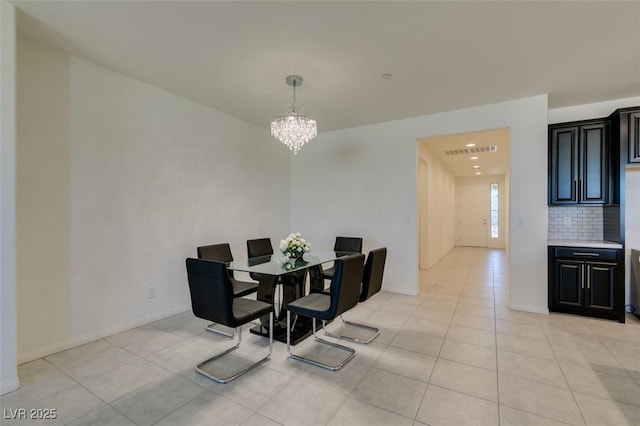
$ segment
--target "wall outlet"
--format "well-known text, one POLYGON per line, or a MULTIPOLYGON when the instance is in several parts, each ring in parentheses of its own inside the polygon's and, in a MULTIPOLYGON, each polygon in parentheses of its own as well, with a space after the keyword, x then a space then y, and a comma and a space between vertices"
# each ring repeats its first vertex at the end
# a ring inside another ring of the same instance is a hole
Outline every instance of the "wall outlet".
POLYGON ((156 295, 156 293, 155 288, 151 287, 150 287, 148 288, 147 289, 147 298, 150 299, 155 297, 156 295))
POLYGON ((571 226, 572 224, 572 217, 570 216, 565 216, 564 219, 564 225, 567 226, 571 226))

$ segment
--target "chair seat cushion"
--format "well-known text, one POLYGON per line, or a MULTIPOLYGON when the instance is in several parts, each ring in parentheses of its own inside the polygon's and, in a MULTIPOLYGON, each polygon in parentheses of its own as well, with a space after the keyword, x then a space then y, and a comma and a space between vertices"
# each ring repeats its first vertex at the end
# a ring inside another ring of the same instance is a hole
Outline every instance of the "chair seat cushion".
POLYGON ((233 301, 233 315, 235 318, 228 324, 224 324, 230 327, 237 327, 253 320, 269 314, 272 310, 272 305, 264 302, 250 299, 236 298, 233 301))
POLYGON ((234 297, 241 297, 257 292, 258 287, 258 283, 252 282, 243 281, 232 279, 233 293, 234 297))
POLYGON ((328 295, 317 293, 313 293, 309 295, 296 300, 288 304, 287 308, 291 313, 323 320, 329 320, 334 318, 329 314, 330 304, 330 296, 328 295))

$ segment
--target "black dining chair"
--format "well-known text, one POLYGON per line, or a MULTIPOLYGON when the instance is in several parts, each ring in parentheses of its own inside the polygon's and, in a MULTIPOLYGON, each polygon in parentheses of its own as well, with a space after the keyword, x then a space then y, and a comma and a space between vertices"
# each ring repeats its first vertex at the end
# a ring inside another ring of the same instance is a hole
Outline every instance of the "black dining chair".
POLYGON ((336 262, 335 272, 331 284, 330 294, 312 293, 287 304, 287 348, 290 358, 298 360, 335 371, 340 369, 355 356, 355 349, 319 338, 316 334, 316 320, 321 320, 323 324, 355 306, 358 302, 360 291, 360 284, 363 272, 365 255, 361 254, 355 254, 340 258, 336 262), (291 314, 298 315, 312 318, 312 331, 316 342, 333 347, 346 352, 346 356, 341 359, 336 363, 331 364, 324 362, 318 354, 308 354, 304 356, 292 353, 290 344, 291 326, 291 314))
MULTIPOLYGON (((371 250, 368 254, 364 269, 359 299, 360 303, 364 302, 381 290, 387 253, 387 247, 371 250)), ((342 315, 339 316, 343 324, 350 326, 358 327, 369 331, 369 335, 361 336, 357 334, 340 334, 329 332, 325 326, 325 334, 331 337, 350 340, 359 343, 368 344, 380 334, 380 330, 378 328, 365 324, 344 320, 342 315)))
MULTIPOLYGON (((277 305, 276 315, 278 320, 282 320, 284 313, 279 307, 287 300, 295 299, 299 295, 300 291, 293 285, 289 285, 283 286, 283 284, 291 284, 290 276, 285 278, 283 275, 276 277, 265 277, 264 274, 256 273, 250 273, 251 278, 260 281, 268 282, 270 278, 272 281, 270 294, 263 294, 262 297, 277 305), (276 292, 278 301, 276 301, 276 292)), ((260 258, 271 258, 274 254, 273 247, 270 238, 260 238, 247 240, 247 253, 249 261, 256 260, 260 261, 260 258)), ((268 286, 264 286, 266 291, 268 286)), ((299 275, 298 272, 293 275, 299 275)))
POLYGON ((197 317, 235 328, 237 336, 236 345, 214 355, 196 366, 196 371, 200 374, 220 383, 226 383, 236 378, 267 361, 271 357, 273 340, 273 309, 271 305, 261 301, 234 297, 232 281, 229 276, 225 263, 200 259, 186 258, 186 266, 193 314, 197 317), (242 368, 229 372, 229 365, 219 368, 224 373, 216 372, 215 362, 231 352, 239 348, 242 340, 242 326, 265 315, 269 315, 270 321, 269 348, 266 356, 256 361, 242 360, 242 368), (246 366, 247 361, 251 364, 246 366))
MULTIPOLYGON (((337 256, 342 256, 350 254, 358 253, 362 253, 363 238, 357 237, 349 237, 337 236, 335 240, 334 246, 334 250, 337 256)), ((323 279, 331 280, 335 271, 335 262, 334 265, 330 267, 325 269, 323 267, 323 279)))
MULTIPOLYGON (((225 263, 227 265, 234 260, 230 247, 228 243, 217 244, 197 247, 197 254, 199 259, 211 260, 225 263)), ((234 297, 242 297, 257 292, 259 283, 253 282, 242 281, 234 278, 233 271, 228 270, 229 277, 232 283, 234 297)), ((230 338, 234 337, 234 330, 216 323, 211 323, 204 328, 207 330, 230 338)))
MULTIPOLYGON (((255 239, 247 240, 247 251, 248 259, 253 259, 265 256, 269 256, 274 254, 273 247, 270 238, 261 238, 255 239)), ((263 274, 254 273, 250 273, 251 278, 255 280, 259 281, 263 274)))

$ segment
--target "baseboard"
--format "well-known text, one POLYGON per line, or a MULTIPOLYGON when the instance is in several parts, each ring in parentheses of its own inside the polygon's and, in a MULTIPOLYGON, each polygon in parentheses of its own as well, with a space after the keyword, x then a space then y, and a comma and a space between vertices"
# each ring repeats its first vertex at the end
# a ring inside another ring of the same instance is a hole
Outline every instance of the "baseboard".
POLYGON ((16 377, 12 379, 1 383, 0 386, 0 395, 3 395, 10 392, 17 390, 20 386, 20 382, 18 377, 16 377))
POLYGON ((549 314, 549 311, 547 307, 543 308, 523 305, 510 304, 508 308, 517 311, 522 311, 532 313, 547 315, 549 314))
POLYGON ((401 291, 395 288, 385 285, 383 285, 382 291, 388 292, 401 295, 412 296, 416 296, 418 295, 417 288, 415 292, 411 292, 401 291))
POLYGON ((137 327, 156 321, 187 311, 191 309, 191 305, 186 305, 181 307, 172 309, 125 323, 117 325, 83 335, 72 338, 23 353, 18 353, 18 364, 20 364, 38 359, 65 350, 100 339, 137 327))

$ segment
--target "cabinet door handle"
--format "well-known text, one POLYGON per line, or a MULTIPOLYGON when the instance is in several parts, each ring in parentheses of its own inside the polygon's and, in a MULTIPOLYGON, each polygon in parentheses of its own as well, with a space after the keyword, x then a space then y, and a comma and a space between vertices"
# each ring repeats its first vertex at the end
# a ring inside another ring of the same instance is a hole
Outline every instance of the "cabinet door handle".
POLYGON ((576 256, 586 256, 599 257, 599 255, 598 253, 582 252, 573 252, 573 255, 576 256))
POLYGON ((578 201, 584 200, 582 199, 585 198, 583 192, 583 184, 581 179, 579 182, 578 180, 578 201))
POLYGON ((584 274, 584 269, 585 265, 583 264, 579 266, 581 266, 581 288, 584 289, 585 287, 585 282, 584 284, 585 279, 584 274))

